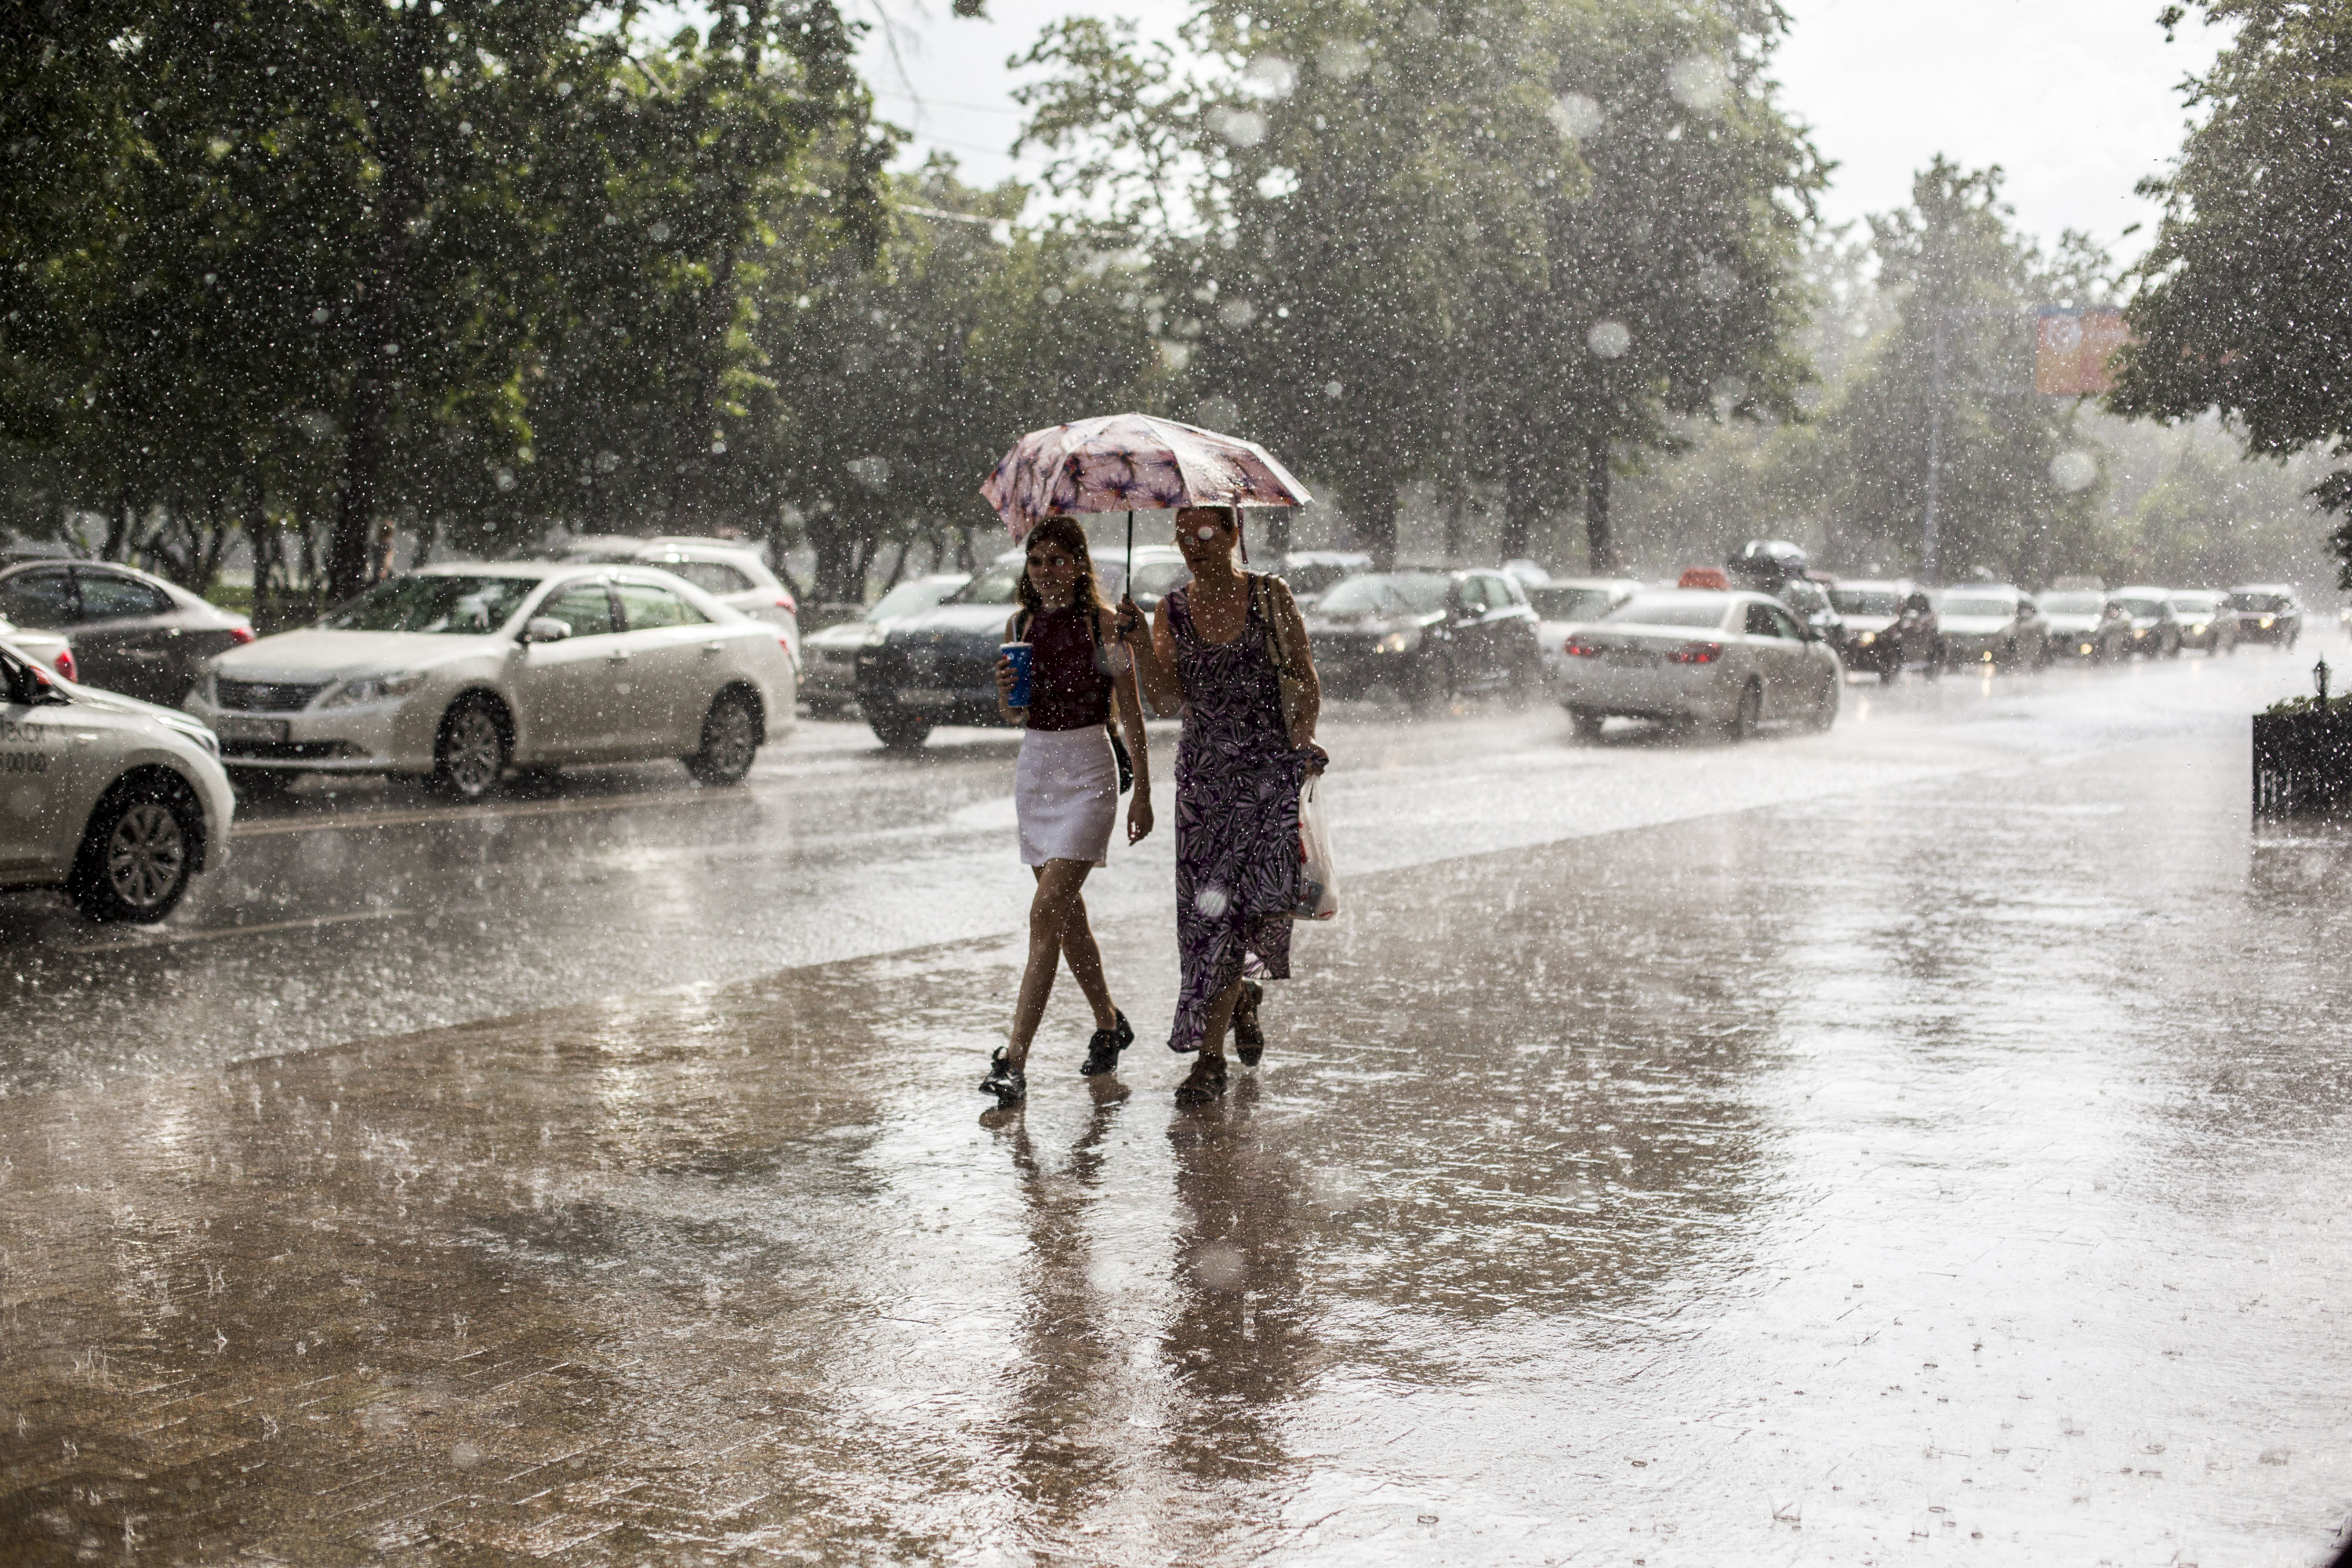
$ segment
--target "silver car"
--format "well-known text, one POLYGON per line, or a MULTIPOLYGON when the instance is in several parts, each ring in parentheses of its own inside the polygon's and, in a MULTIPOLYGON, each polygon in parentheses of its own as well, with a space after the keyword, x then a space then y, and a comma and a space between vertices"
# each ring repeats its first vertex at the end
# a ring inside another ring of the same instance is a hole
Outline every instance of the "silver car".
POLYGON ((1713 724, 1734 741, 1747 738, 1763 722, 1783 721, 1825 731, 1836 719, 1843 686, 1837 654, 1780 602, 1752 591, 1645 590, 1566 641, 1557 692, 1580 738, 1597 737, 1609 716, 1713 724))
POLYGON ((1546 677, 1556 683, 1565 662, 1564 645, 1567 638, 1622 605, 1643 589, 1638 580, 1620 578, 1573 578, 1523 584, 1524 592, 1538 616, 1538 633, 1546 677))
POLYGON ((799 695, 814 714, 832 715, 845 712, 856 700, 856 662, 859 650, 881 643, 894 622, 933 607, 969 581, 969 573, 937 573, 895 585, 859 618, 829 626, 805 637, 803 647, 804 664, 799 695))
POLYGON ((467 799, 487 794, 508 768, 677 757, 704 783, 732 784, 749 772, 760 744, 786 735, 794 721, 795 676, 777 626, 744 617, 684 581, 653 567, 530 563, 435 566, 382 582, 312 626, 264 638, 215 658, 185 707, 219 734, 227 768, 244 789, 281 787, 303 773, 414 774, 467 799))

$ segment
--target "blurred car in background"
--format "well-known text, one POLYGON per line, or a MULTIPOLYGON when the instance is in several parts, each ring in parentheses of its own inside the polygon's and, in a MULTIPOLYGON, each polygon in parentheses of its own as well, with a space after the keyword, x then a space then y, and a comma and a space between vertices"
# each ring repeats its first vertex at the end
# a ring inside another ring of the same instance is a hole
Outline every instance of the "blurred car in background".
POLYGON ((843 713, 855 700, 857 652, 883 640, 889 626, 904 617, 931 608, 971 579, 969 574, 954 572, 933 574, 895 585, 858 618, 832 626, 806 637, 803 645, 804 662, 799 696, 814 713, 829 716, 843 713))
POLYGON ((1642 591, 1641 582, 1628 578, 1577 578, 1555 580, 1539 584, 1523 584, 1523 589, 1538 616, 1538 633, 1547 681, 1556 681, 1564 658, 1562 647, 1570 635, 1601 618, 1642 591))
POLYGON ((225 762, 241 790, 268 792, 306 773, 421 775, 458 798, 478 798, 494 788, 509 765, 542 770, 563 764, 677 757, 704 784, 734 784, 749 771, 761 743, 788 734, 794 721, 794 668, 779 626, 742 616, 699 589, 657 568, 566 561, 432 566, 382 581, 310 626, 266 637, 215 658, 185 706, 220 737, 225 762))
POLYGON ((2122 606, 2104 590, 2074 588, 2054 590, 2042 595, 2039 600, 2046 623, 2046 651, 2050 659, 2085 659, 2095 663, 2120 659, 2131 650, 2130 620, 2122 606))
POLYGON ((170 915, 195 875, 226 861, 235 800, 211 731, 187 714, 57 678, 8 641, 0 641, 0 889, 62 887, 86 916, 95 921, 152 922, 170 915))
MULTIPOLYGON (((880 638, 856 650, 856 696, 861 712, 877 738, 889 749, 920 747, 934 727, 944 724, 1002 726, 992 671, 1008 622, 1017 607, 1017 586, 1026 561, 1023 550, 1007 550, 935 605, 896 619, 880 638)), ((1108 573, 1099 554, 1096 563, 1106 598, 1115 598, 1109 581, 1122 575, 1123 557, 1115 559, 1108 573)), ((1148 552, 1138 549, 1139 568, 1148 552)))
POLYGON ((71 681, 77 679, 78 669, 72 655, 69 639, 58 634, 20 627, 0 617, 0 638, 5 638, 22 655, 71 681))
POLYGON ((167 707, 177 705, 194 684, 205 660, 255 638, 249 620, 152 574, 118 563, 36 559, 0 567, 0 617, 19 627, 58 635, 70 641, 78 682, 167 707))
POLYGON ((2180 629, 2181 646, 2196 647, 2210 654, 2233 654, 2239 639, 2239 621, 2221 593, 2205 590, 2174 590, 2168 598, 2180 629))
POLYGON ((1925 588, 1909 579, 1889 580, 1842 580, 1827 589, 1830 600, 1840 615, 1845 638, 1839 653, 1849 670, 1877 675, 1883 685, 1897 681, 1906 668, 1922 668, 1931 678, 1941 670, 1945 657, 1936 609, 1925 588))
POLYGON ((2033 599, 2011 584, 1971 584, 1946 589, 1935 606, 1948 668, 1957 668, 1971 666, 2039 670, 2047 658, 2047 624, 2033 599))
POLYGON ((1731 587, 1778 596, 1789 581, 1809 577, 1809 558, 1802 548, 1788 541, 1751 539, 1726 561, 1724 568, 1731 587))
POLYGON ((779 626, 797 668, 803 661, 796 598, 768 566, 761 547, 729 541, 690 536, 666 536, 645 540, 622 536, 584 536, 567 544, 557 558, 572 562, 650 564, 675 574, 741 615, 779 626))
POLYGON ((1361 698, 1385 689, 1419 710, 1459 695, 1498 690, 1520 699, 1532 695, 1543 679, 1537 616, 1520 585, 1499 570, 1437 567, 1406 567, 1351 576, 1328 591, 1304 616, 1318 680, 1327 698, 1361 698))
POLYGON ((2127 621, 2130 651, 2147 658, 2178 658, 2182 648, 2182 628, 2171 606, 2169 591, 2159 587, 2141 585, 2118 588, 2110 596, 2127 621))
POLYGON ((1750 591, 1647 590, 1566 641, 1566 668, 1557 692, 1579 737, 1595 738, 1610 716, 1718 725, 1734 741, 1746 739, 1764 722, 1790 722, 1822 731, 1833 724, 1841 702, 1843 670, 1834 651, 1776 598, 1750 591))
POLYGON ((1371 569, 1373 558, 1366 552, 1309 550, 1290 552, 1284 559, 1277 574, 1282 576, 1292 592, 1295 601, 1303 608, 1315 603, 1322 594, 1346 578, 1371 569))
POLYGON ((2304 616, 2304 609, 2292 585, 2273 584, 2242 584, 2228 590, 2228 606, 2237 613, 2241 641, 2272 643, 2293 648, 2299 639, 2304 616))
POLYGON ((1138 546, 1133 552, 1133 582, 1127 581, 1128 559, 1125 550, 1095 552, 1097 576, 1105 603, 1116 605, 1123 595, 1131 593, 1139 608, 1150 616, 1166 595, 1190 581, 1192 574, 1180 551, 1171 545, 1138 546))
POLYGON ((1836 607, 1825 584, 1811 574, 1788 576, 1774 595, 1819 635, 1823 642, 1843 658, 1845 651, 1846 631, 1841 612, 1836 607))

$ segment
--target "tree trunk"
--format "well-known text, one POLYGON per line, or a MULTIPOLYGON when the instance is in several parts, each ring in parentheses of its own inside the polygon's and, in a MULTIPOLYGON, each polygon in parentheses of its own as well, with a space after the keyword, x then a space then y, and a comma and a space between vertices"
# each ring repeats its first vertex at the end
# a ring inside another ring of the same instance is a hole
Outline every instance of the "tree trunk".
POLYGON ((1587 438, 1585 469, 1585 515, 1591 573, 1596 575, 1614 575, 1619 567, 1610 523, 1610 444, 1606 437, 1594 436, 1587 438))
POLYGON ((1506 494, 1503 523, 1498 535, 1498 558, 1506 562, 1528 556, 1535 525, 1547 512, 1542 489, 1543 480, 1532 454, 1523 448, 1513 452, 1506 461, 1506 494))
POLYGON ((1386 475, 1360 487, 1360 493, 1352 498, 1351 519, 1360 545, 1372 556, 1375 569, 1389 570, 1395 562, 1397 540, 1398 488, 1386 475))
POLYGON ((335 603, 353 596, 372 583, 375 545, 373 516, 378 508, 383 465, 389 448, 394 381, 404 323, 409 225, 416 216, 418 184, 414 146, 423 100, 424 28, 434 22, 430 6, 411 5, 406 23, 395 33, 373 148, 384 172, 377 207, 377 254, 373 275, 359 296, 356 325, 357 362, 347 423, 343 468, 328 547, 327 598, 335 603))

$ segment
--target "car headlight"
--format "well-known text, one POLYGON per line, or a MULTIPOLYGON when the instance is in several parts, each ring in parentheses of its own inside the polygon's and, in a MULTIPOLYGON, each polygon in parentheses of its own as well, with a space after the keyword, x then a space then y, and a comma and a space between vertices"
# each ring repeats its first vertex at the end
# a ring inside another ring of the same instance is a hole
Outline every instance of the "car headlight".
POLYGON ((1857 646, 1867 647, 1874 645, 1878 634, 1874 631, 1864 631, 1855 639, 1857 646))
POLYGON ((221 754, 217 736, 208 727, 191 722, 187 723, 173 723, 169 726, 174 732, 193 742, 211 755, 216 758, 221 754))
POLYGON ((2202 636, 2208 630, 2205 623, 2198 623, 2189 627, 2190 635, 2202 636))
POLYGON ((415 689, 425 679, 420 672, 356 678, 344 680, 333 688, 320 702, 320 708, 337 708, 362 705, 399 698, 415 689))
POLYGON ((1386 654, 1401 654, 1408 651, 1417 644, 1419 637, 1417 632, 1397 631, 1383 637, 1376 645, 1376 651, 1386 654))
POLYGON ((2263 616, 2260 620, 2259 625, 2262 629, 2268 629, 2273 626, 2275 617, 2272 616, 2263 616))

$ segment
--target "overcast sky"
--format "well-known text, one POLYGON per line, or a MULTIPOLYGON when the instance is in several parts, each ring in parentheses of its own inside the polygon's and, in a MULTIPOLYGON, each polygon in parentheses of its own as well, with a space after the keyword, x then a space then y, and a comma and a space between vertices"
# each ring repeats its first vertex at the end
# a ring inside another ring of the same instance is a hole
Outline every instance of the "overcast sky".
MULTIPOLYGON (((2125 257, 2137 253, 2147 235, 2122 232, 2153 215, 2131 189, 2142 175, 2160 170, 2179 147, 2184 114, 2176 88, 2183 75, 2210 64, 2219 36, 2194 24, 2168 46, 2153 20, 2160 0, 1788 0, 1795 23, 1775 62, 1786 109, 1812 130, 1819 148, 1837 164, 1825 212, 1836 223, 1904 204, 1913 174, 1939 151, 1971 167, 2000 163, 2021 227, 2048 242, 2065 227, 2082 228, 2125 257)), ((952 18, 944 0, 889 0, 896 25, 869 37, 863 61, 884 116, 917 134, 909 163, 931 146, 955 153, 975 184, 1036 173, 1034 162, 1017 168, 1005 151, 1021 123, 1006 58, 1025 50, 1049 21, 1084 8, 1064 0, 990 0, 987 21, 952 18)), ((1185 0, 1128 0, 1102 13, 1136 18, 1149 32, 1168 36, 1190 8, 1185 0)))

